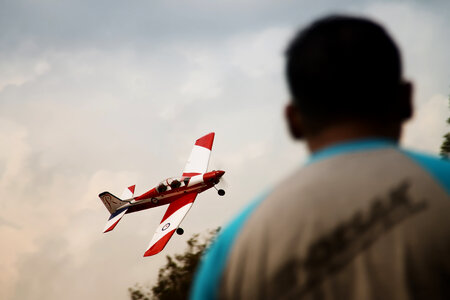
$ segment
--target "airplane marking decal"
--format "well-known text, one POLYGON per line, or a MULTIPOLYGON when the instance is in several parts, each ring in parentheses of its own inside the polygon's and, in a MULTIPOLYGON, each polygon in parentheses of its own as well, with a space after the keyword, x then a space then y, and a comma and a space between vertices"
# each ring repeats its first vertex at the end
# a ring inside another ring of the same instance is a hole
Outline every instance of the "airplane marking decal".
POLYGON ((165 224, 162 228, 162 231, 164 231, 170 227, 170 223, 165 224))

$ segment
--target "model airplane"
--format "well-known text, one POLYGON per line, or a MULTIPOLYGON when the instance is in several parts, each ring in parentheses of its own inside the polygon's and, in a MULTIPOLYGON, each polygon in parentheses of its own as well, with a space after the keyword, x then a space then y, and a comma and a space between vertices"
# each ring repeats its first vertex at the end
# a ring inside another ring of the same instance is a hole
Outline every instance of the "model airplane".
MULTIPOLYGON (((154 255, 162 251, 172 236, 176 231, 180 236, 184 231, 179 226, 193 204, 198 194, 217 185, 225 172, 220 170, 216 171, 207 172, 207 168, 214 139, 214 131, 200 138, 196 141, 181 177, 177 178, 171 178, 164 180, 155 187, 140 196, 134 197, 135 185, 128 187, 124 192, 121 198, 115 196, 108 192, 104 192, 98 195, 111 214, 104 230, 105 233, 113 230, 118 223, 125 214, 169 204, 167 209, 143 257, 154 255)), ((217 193, 222 197, 226 192, 220 188, 217 193)))

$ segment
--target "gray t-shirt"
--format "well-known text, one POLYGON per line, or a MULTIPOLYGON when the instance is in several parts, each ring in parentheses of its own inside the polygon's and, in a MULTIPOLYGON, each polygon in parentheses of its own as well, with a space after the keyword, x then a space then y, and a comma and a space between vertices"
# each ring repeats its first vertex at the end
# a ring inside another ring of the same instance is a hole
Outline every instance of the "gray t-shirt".
MULTIPOLYGON (((320 160, 303 167, 283 181, 246 218, 232 242, 223 268, 215 287, 214 297, 221 299, 450 299, 450 197, 444 185, 410 156, 392 145, 359 151, 351 151, 320 160)), ((442 163, 440 169, 450 176, 450 163, 442 163)), ((192 295, 194 299, 200 299, 194 290, 203 289, 198 279, 192 295)))

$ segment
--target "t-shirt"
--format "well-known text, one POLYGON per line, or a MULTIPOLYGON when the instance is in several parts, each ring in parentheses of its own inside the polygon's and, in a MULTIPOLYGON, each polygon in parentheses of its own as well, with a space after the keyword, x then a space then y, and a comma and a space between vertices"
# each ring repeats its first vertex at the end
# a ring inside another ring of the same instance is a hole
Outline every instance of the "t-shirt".
POLYGON ((289 176, 276 187, 256 200, 223 230, 204 258, 197 273, 191 293, 191 299, 202 299, 450 299, 450 162, 441 159, 401 149, 392 140, 370 139, 338 144, 315 153, 305 165, 289 176))

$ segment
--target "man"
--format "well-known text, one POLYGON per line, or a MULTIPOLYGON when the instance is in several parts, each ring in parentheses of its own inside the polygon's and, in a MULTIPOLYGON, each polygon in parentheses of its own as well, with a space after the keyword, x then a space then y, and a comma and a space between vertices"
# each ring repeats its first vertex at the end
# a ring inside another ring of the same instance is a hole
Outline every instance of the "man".
POLYGON ((437 158, 415 153, 398 147, 402 125, 412 114, 411 101, 412 85, 402 79, 400 55, 394 42, 380 25, 368 20, 354 17, 332 16, 315 22, 296 36, 287 49, 287 78, 293 102, 286 107, 286 116, 293 138, 305 140, 312 154, 308 163, 259 200, 254 203, 226 228, 211 247, 200 267, 191 294, 194 299, 450 299, 450 164, 437 158))

